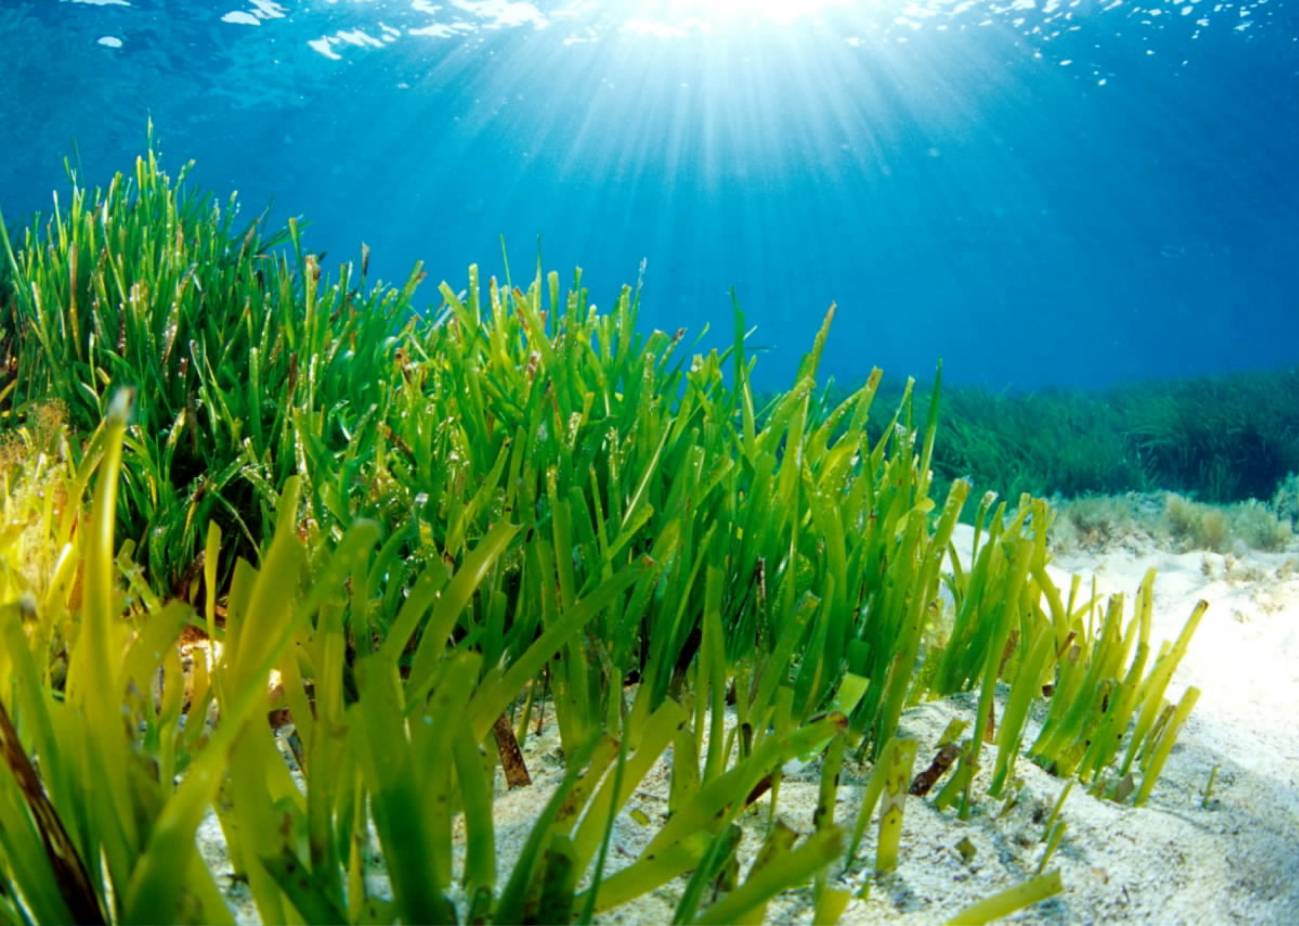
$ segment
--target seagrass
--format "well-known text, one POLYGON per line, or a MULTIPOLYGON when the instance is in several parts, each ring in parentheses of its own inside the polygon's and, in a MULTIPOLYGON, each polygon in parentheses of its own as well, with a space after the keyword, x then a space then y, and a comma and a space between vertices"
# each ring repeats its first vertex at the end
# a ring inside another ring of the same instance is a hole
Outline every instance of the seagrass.
MULTIPOLYGON (((828 407, 816 376, 834 313, 830 310, 788 389, 756 401, 747 322, 737 305, 724 347, 641 327, 639 286, 623 288, 606 312, 594 308, 577 272, 568 286, 541 268, 520 284, 470 274, 463 290, 443 283, 432 308, 417 303, 420 268, 401 286, 368 281, 368 253, 331 273, 304 247, 298 222, 270 230, 164 173, 152 148, 134 169, 5 240, 4 343, 17 360, 2 395, 12 453, 1 468, 7 531, 0 536, 0 585, 6 617, 0 696, 107 920, 229 922, 230 913, 196 846, 196 828, 212 810, 263 921, 582 921, 675 884, 679 922, 751 921, 780 892, 810 883, 822 914, 840 915, 878 804, 873 870, 894 870, 917 743, 898 734, 905 710, 924 699, 976 693, 972 732, 932 803, 965 813, 1005 789, 1033 716, 1042 718, 1028 757, 1105 795, 1147 799, 1195 696, 1172 708, 1163 696, 1200 616, 1150 664, 1148 581, 1129 619, 1126 602, 1086 602, 1051 578, 1045 502, 980 499, 968 561, 952 545, 972 487, 959 479, 934 498, 939 391, 919 410, 907 384, 898 405, 876 409, 880 372, 828 407), (564 766, 515 861, 501 865, 494 812, 498 748, 525 731, 534 705, 558 726, 564 766), (669 810, 638 857, 612 861, 614 822, 655 768, 670 768, 669 810), (820 813, 805 838, 778 835, 781 770, 794 759, 821 761, 820 813), (851 824, 831 812, 848 777, 869 781, 851 824), (749 826, 774 848, 741 868, 749 826), (291 764, 285 758, 269 715, 291 720, 291 764), (375 854, 388 882, 378 891, 365 865, 375 854)), ((54 922, 69 915, 39 816, 11 772, 0 772, 0 913, 7 921, 54 922)))

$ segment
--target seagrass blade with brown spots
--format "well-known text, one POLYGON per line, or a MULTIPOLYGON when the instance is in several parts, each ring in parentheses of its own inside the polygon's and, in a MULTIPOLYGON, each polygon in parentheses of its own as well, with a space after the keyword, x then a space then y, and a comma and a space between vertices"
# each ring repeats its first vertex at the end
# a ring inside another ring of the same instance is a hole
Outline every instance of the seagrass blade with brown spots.
POLYGON ((81 924, 104 924, 106 920, 79 854, 70 839, 55 808, 47 796, 37 773, 25 752, 5 707, 0 702, 0 751, 22 793, 38 829, 59 890, 74 922, 81 924))

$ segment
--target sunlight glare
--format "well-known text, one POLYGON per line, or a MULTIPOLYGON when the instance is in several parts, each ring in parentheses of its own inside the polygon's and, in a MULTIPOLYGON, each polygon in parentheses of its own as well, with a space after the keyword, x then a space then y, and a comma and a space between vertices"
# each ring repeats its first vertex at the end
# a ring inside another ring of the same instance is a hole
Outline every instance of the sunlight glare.
POLYGON ((648 23, 658 23, 671 28, 694 30, 741 25, 766 24, 785 25, 829 11, 849 7, 848 0, 643 0, 629 5, 636 11, 630 20, 648 23))

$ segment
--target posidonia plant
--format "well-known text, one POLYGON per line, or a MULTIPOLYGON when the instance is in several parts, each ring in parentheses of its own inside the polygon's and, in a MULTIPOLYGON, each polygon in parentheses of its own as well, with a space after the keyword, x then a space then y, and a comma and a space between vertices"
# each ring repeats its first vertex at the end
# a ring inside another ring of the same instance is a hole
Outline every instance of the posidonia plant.
POLYGON ((337 279, 324 282, 316 257, 303 251, 295 219, 282 229, 264 230, 265 214, 242 221, 234 196, 224 203, 186 188, 187 164, 174 182, 161 169, 153 147, 129 175, 116 175, 106 188, 89 191, 75 182, 65 202, 56 196, 51 216, 31 224, 15 242, 0 222, 6 273, 4 347, 10 368, 7 396, 11 409, 56 396, 64 405, 71 428, 86 434, 98 425, 117 384, 130 384, 140 395, 129 432, 120 507, 121 525, 140 546, 141 558, 157 587, 184 587, 211 520, 222 524, 232 553, 250 554, 261 539, 279 488, 290 474, 331 464, 342 476, 347 469, 334 455, 371 438, 397 332, 409 322, 418 269, 404 290, 369 286, 364 257, 358 272, 345 265, 337 279))
MULTIPOLYGON (((756 407, 742 314, 728 349, 686 356, 682 338, 637 327, 638 290, 626 288, 606 314, 541 269, 523 288, 470 276, 463 292, 443 284, 436 312, 415 312, 416 272, 402 289, 366 284, 366 259, 331 278, 301 246, 295 227, 264 234, 165 177, 153 151, 101 192, 74 191, 70 205, 7 246, 2 336, 14 359, 5 385, 12 447, 1 473, 6 530, 0 534, 0 742, 0 921, 228 921, 230 914, 195 842, 202 815, 213 810, 264 921, 581 922, 672 884, 679 923, 759 920, 772 896, 811 882, 818 918, 833 921, 850 898, 834 873, 896 867, 907 789, 921 744, 897 735, 903 711, 920 700, 977 691, 974 727, 933 801, 961 812, 1004 789, 1030 733, 1030 758, 1113 799, 1146 800, 1197 692, 1170 706, 1163 696, 1201 611, 1174 645, 1152 654, 1149 579, 1133 608, 1058 587, 1048 570, 1047 505, 1024 496, 1013 510, 987 495, 977 506, 972 558, 958 556, 951 539, 971 488, 958 479, 942 501, 931 497, 938 392, 919 415, 909 392, 881 417, 874 407, 879 371, 837 405, 821 410, 815 382, 831 312, 789 390, 756 407), (506 869, 496 853, 496 778, 543 709, 559 728, 565 773, 539 799, 529 839, 506 869), (659 765, 671 769, 668 813, 635 859, 613 858, 610 840, 631 796, 659 765), (790 759, 820 756, 822 809, 802 839, 776 819, 782 769, 790 759), (866 784, 851 820, 833 818, 842 770, 865 763, 866 784), (751 865, 739 822, 758 801, 772 808, 751 865), (286 763, 267 715, 291 719, 293 762, 286 763), (878 807, 873 863, 858 859, 878 807), (367 877, 374 851, 387 880, 367 877)), ((1049 875, 980 909, 995 916, 1060 888, 1049 875)))

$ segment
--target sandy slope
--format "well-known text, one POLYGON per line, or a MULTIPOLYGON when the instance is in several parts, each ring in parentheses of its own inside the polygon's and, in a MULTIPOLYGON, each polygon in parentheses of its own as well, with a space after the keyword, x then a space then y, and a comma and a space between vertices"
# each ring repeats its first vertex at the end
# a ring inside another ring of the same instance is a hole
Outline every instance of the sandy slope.
MULTIPOLYGON (((1189 684, 1203 692, 1148 804, 1141 808, 1118 807, 1074 789, 1063 808, 1069 831, 1051 866, 1061 868, 1067 893, 1016 918, 1023 922, 1288 923, 1299 921, 1299 595, 1299 560, 1292 555, 1250 553, 1238 560, 1214 554, 1118 549, 1105 553, 1060 555, 1055 562, 1057 577, 1096 575, 1098 592, 1133 594, 1148 568, 1156 568, 1154 639, 1173 639, 1200 598, 1211 604, 1167 695, 1175 701, 1189 684), (1211 803, 1205 808, 1201 795, 1214 765, 1219 769, 1211 803)), ((962 825, 918 802, 907 809, 912 845, 888 894, 851 909, 844 922, 888 920, 922 923, 942 919, 969 902, 1032 873, 1042 852, 1042 827, 1033 820, 1058 797, 1062 784, 1023 760, 1016 766, 1034 800, 998 822, 985 815, 962 825), (971 864, 962 863, 952 847, 965 834, 981 849, 971 864)), ((951 704, 929 704, 908 714, 907 725, 923 744, 933 741, 951 715, 963 710, 951 704)))
MULTIPOLYGON (((1239 559, 1213 554, 1146 551, 1060 556, 1056 565, 1067 571, 1097 575, 1101 591, 1133 591, 1147 568, 1156 568, 1155 636, 1173 637, 1199 598, 1211 605, 1175 678, 1170 697, 1178 697, 1185 685, 1197 685, 1203 692, 1147 808, 1117 817, 1114 832, 1132 847, 1122 849, 1123 869, 1141 895, 1128 916, 1153 922, 1294 922, 1299 920, 1299 642, 1299 559, 1292 554, 1249 553, 1239 559), (1210 809, 1202 808, 1196 795, 1216 764, 1220 769, 1210 809)), ((1067 918, 1087 918, 1092 901, 1115 900, 1114 892, 1095 884, 1077 885, 1067 918)), ((1099 857, 1107 851, 1106 829, 1099 829, 1092 839, 1079 840, 1076 850, 1099 857)), ((1070 802, 1070 813, 1101 822, 1106 816, 1080 796, 1070 802)))

